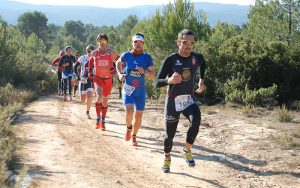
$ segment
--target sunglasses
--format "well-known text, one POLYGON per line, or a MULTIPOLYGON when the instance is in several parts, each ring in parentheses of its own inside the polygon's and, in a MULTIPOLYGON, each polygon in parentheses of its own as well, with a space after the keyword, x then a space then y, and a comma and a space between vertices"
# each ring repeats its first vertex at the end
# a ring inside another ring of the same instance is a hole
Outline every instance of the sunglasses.
POLYGON ((87 53, 91 53, 91 50, 86 50, 87 53))
POLYGON ((186 45, 187 44, 194 45, 195 43, 195 41, 185 40, 177 40, 179 41, 186 45))
POLYGON ((145 43, 139 40, 134 41, 135 44, 141 43, 139 44, 143 44, 145 43))
POLYGON ((103 44, 107 44, 109 42, 106 40, 102 40, 104 39, 100 40, 99 39, 98 43, 103 44))

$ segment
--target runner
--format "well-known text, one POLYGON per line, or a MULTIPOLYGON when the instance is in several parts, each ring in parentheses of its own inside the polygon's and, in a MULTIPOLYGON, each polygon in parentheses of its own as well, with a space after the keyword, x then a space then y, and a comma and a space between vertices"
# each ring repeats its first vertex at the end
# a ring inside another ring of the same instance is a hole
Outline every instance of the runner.
MULTIPOLYGON (((76 96, 76 92, 78 88, 80 77, 76 75, 78 74, 75 73, 76 71, 74 66, 74 70, 72 78, 72 82, 73 96, 74 97, 76 96)), ((75 63, 74 65, 77 63, 80 56, 80 54, 77 50, 75 53, 75 63)), ((80 69, 80 67, 76 67, 78 68, 80 69)), ((76 70, 79 71, 80 71, 80 70, 76 70)))
POLYGON ((133 47, 131 51, 123 53, 117 62, 117 68, 118 76, 120 81, 124 81, 123 88, 123 102, 125 106, 125 118, 127 129, 125 135, 125 141, 129 141, 132 136, 132 145, 137 146, 136 136, 141 125, 143 112, 145 108, 146 97, 145 78, 154 79, 154 68, 152 59, 150 55, 143 51, 144 43, 144 35, 140 33, 136 33, 132 38, 132 45, 133 47), (122 68, 124 66, 124 73, 123 75, 122 68), (134 121, 132 120, 134 116, 134 121))
POLYGON ((97 122, 95 128, 97 129, 102 128, 100 129, 104 131, 106 129, 105 124, 105 120, 108 107, 108 101, 112 88, 112 77, 116 72, 114 64, 114 60, 116 59, 117 55, 113 50, 108 47, 108 36, 104 33, 100 33, 97 37, 97 42, 100 47, 92 52, 92 57, 90 61, 89 71, 91 76, 93 76, 94 87, 96 90, 97 100, 95 105, 97 116, 97 122))
POLYGON ((62 68, 62 72, 63 88, 64 100, 66 103, 67 99, 66 92, 67 90, 67 86, 69 89, 69 100, 72 100, 72 87, 71 83, 73 72, 73 65, 75 62, 75 58, 72 54, 72 47, 68 46, 65 49, 66 55, 62 56, 62 57, 59 64, 62 68))
POLYGON ((92 78, 88 77, 88 74, 89 60, 91 56, 91 52, 94 50, 94 46, 90 45, 89 44, 86 48, 86 52, 87 54, 81 56, 78 60, 78 61, 74 67, 75 72, 78 77, 80 80, 79 87, 81 99, 82 104, 83 102, 84 104, 87 98, 87 108, 86 115, 87 119, 91 119, 90 113, 89 113, 91 108, 93 95, 94 94, 93 83, 92 78), (80 72, 78 71, 78 67, 80 67, 80 72))
POLYGON ((59 66, 59 64, 61 57, 65 55, 65 53, 62 49, 59 53, 59 56, 55 58, 51 64, 53 66, 57 66, 57 70, 58 86, 58 96, 61 96, 62 94, 62 67, 59 66))
POLYGON ((192 145, 194 142, 198 133, 201 119, 201 115, 199 107, 195 104, 193 96, 194 80, 198 69, 200 69, 200 78, 196 92, 197 93, 202 93, 205 89, 204 81, 205 65, 204 55, 193 52, 194 42, 194 34, 191 30, 183 29, 178 35, 177 44, 179 48, 178 52, 174 53, 166 58, 158 74, 157 83, 157 87, 168 86, 165 108, 165 116, 166 136, 164 142, 164 149, 165 155, 164 164, 162 168, 165 173, 170 172, 171 159, 170 154, 180 115, 182 113, 191 123, 187 133, 186 143, 183 149, 183 156, 189 166, 195 166, 195 162, 192 156, 191 151, 192 145))

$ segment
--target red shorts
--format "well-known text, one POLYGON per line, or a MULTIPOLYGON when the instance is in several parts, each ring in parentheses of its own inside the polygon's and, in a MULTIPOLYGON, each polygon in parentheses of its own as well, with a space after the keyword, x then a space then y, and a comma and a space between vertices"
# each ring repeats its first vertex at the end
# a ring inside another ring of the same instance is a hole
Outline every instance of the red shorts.
POLYGON ((102 78, 95 76, 93 81, 94 83, 95 90, 97 91, 97 88, 100 87, 102 88, 103 94, 104 97, 108 97, 110 94, 112 89, 113 83, 112 78, 102 78))

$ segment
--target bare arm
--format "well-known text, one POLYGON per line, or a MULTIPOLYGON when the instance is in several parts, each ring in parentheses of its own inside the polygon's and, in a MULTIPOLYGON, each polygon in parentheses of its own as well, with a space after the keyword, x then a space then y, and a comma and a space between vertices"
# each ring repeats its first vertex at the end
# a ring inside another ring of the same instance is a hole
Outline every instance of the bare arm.
POLYGON ((122 68, 125 63, 120 60, 122 59, 119 58, 116 63, 116 68, 119 80, 122 81, 124 81, 126 76, 125 74, 122 74, 122 68))
POLYGON ((154 79, 155 77, 154 68, 155 70, 154 66, 151 66, 147 68, 147 71, 145 71, 145 76, 149 79, 154 79))

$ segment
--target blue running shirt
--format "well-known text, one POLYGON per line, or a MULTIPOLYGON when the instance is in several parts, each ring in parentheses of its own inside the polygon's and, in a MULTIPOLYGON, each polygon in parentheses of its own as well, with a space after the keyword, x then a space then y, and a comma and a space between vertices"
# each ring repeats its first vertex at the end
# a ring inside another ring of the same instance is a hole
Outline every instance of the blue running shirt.
POLYGON ((121 60, 121 61, 125 63, 124 71, 126 75, 125 82, 128 85, 132 86, 136 88, 143 88, 145 85, 145 76, 139 73, 137 69, 137 67, 142 67, 145 71, 149 68, 147 67, 153 66, 153 61, 150 55, 145 52, 138 56, 136 56, 129 52, 125 52, 120 56, 121 60))

